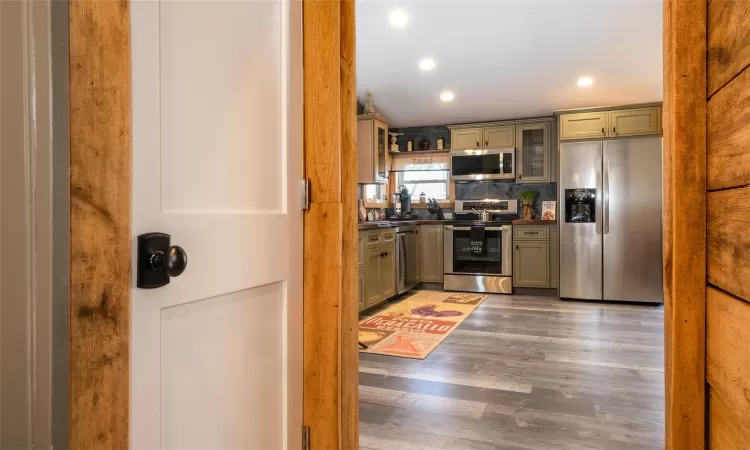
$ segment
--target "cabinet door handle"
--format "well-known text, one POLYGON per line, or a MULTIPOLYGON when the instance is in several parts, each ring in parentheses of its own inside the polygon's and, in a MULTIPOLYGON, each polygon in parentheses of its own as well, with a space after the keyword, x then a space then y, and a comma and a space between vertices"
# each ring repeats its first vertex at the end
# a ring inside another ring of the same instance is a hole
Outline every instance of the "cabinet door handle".
POLYGON ((478 140, 476 143, 477 148, 478 147, 480 147, 480 143, 478 140))
POLYGON ((615 133, 616 135, 616 129, 614 126, 612 130, 614 135, 615 133))
POLYGON ((485 146, 488 147, 488 141, 485 141, 485 146))
POLYGON ((516 250, 519 250, 519 247, 517 243, 516 246, 516 250))
POLYGON ((605 133, 605 129, 606 128, 602 127, 601 132, 604 136, 605 133))

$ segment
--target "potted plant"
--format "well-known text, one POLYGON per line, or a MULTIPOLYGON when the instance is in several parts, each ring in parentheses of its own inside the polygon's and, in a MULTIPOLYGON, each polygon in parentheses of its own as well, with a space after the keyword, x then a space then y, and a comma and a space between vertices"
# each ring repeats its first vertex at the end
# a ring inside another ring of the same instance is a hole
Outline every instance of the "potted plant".
POLYGON ((525 220, 530 220, 535 218, 535 211, 536 191, 520 191, 520 197, 522 201, 522 218, 525 220))

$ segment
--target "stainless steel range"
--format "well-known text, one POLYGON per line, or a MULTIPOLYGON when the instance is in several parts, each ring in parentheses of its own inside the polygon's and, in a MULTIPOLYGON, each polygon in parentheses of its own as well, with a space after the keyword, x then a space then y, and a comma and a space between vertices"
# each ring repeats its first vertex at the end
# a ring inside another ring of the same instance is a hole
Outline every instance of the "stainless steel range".
POLYGON ((455 291, 503 293, 512 294, 512 220, 518 219, 518 200, 482 200, 480 201, 456 201, 453 221, 448 221, 445 227, 444 252, 444 290, 455 291), (479 220, 485 210, 490 214, 489 220, 479 220))

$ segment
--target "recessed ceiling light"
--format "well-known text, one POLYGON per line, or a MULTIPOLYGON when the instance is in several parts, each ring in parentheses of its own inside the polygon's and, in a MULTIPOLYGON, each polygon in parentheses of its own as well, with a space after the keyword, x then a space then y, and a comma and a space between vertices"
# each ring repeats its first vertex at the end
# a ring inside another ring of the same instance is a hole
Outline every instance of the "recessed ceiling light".
POLYGON ((453 92, 449 91, 445 91, 440 94, 440 99, 444 102, 449 102, 453 100, 454 100, 455 96, 453 92))
POLYGON ((407 24, 408 20, 408 16, 404 10, 398 9, 394 9, 389 12, 389 23, 395 27, 403 27, 407 24))
POLYGON ((578 87, 587 87, 592 85, 594 80, 590 77, 585 77, 587 76, 583 77, 580 77, 577 82, 578 87))
POLYGON ((424 71, 430 71, 435 68, 436 64, 434 59, 430 57, 425 57, 420 60, 418 64, 420 69, 424 71))

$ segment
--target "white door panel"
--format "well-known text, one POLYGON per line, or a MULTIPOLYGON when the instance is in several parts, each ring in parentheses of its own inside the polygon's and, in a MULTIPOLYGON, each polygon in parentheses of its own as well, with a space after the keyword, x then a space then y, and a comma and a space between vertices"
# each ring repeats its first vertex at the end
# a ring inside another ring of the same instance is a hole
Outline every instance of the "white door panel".
POLYGON ((147 1, 131 2, 133 87, 133 173, 132 224, 134 272, 131 311, 131 449, 299 449, 302 412, 302 219, 297 184, 302 175, 301 30, 301 4, 291 1, 147 1), (153 290, 135 289, 136 236, 149 232, 170 233, 172 245, 181 245, 189 256, 187 270, 166 286, 153 290))

